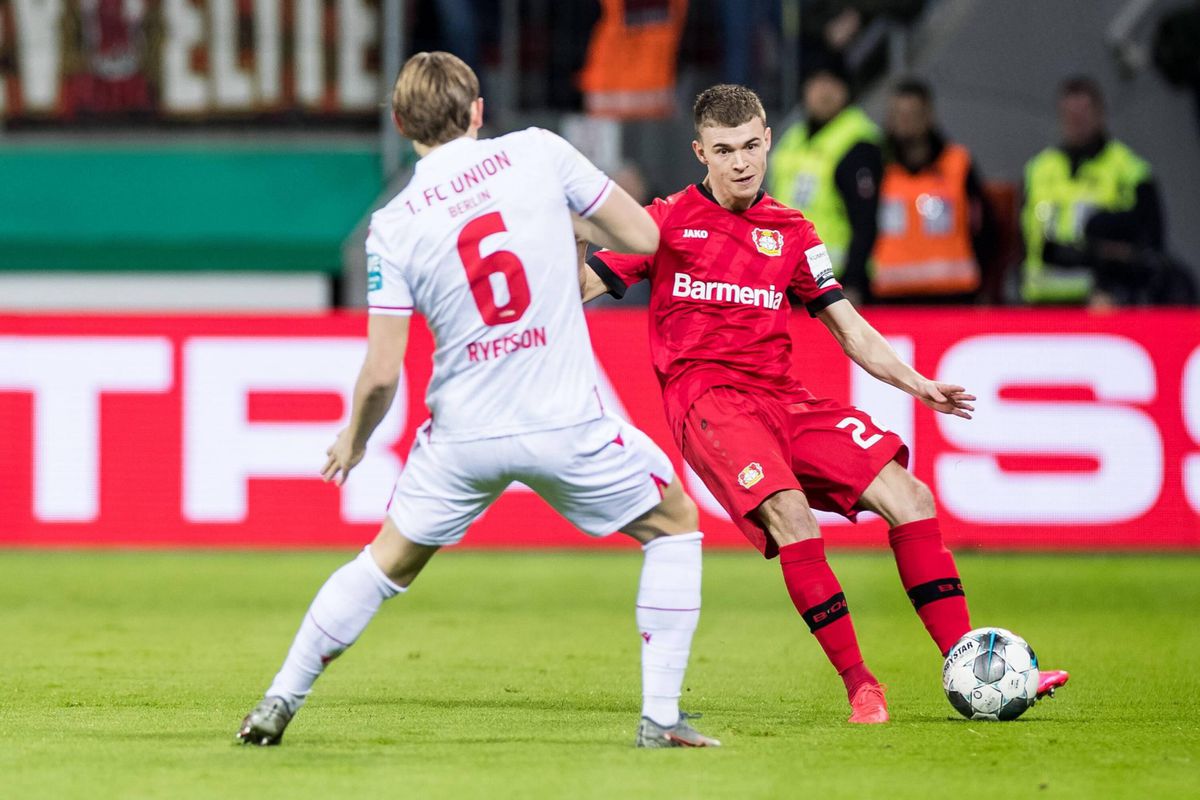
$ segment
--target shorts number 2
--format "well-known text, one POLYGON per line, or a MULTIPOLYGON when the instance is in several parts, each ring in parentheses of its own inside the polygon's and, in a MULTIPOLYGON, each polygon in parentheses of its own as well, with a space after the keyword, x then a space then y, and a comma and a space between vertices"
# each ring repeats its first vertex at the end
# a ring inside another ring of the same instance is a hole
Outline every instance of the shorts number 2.
POLYGON ((879 433, 864 438, 863 435, 866 431, 866 425, 859 419, 852 417, 847 417, 837 423, 836 427, 840 429, 850 429, 851 436, 855 443, 864 449, 868 448, 875 444, 883 438, 883 434, 879 433))

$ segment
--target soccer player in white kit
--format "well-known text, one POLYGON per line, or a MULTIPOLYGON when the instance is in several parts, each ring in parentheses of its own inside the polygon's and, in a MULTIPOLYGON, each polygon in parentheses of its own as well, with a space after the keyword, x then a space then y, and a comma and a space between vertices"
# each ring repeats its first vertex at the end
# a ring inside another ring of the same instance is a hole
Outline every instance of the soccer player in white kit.
POLYGON ((635 613, 642 641, 643 707, 635 743, 644 747, 714 746, 720 743, 697 732, 677 705, 700 607, 701 543, 696 506, 681 489, 669 459, 645 434, 604 410, 580 298, 572 213, 591 219, 615 251, 651 253, 658 247, 658 227, 642 208, 562 138, 536 127, 486 141, 476 139, 484 111, 477 78, 467 65, 449 53, 419 53, 404 64, 391 98, 397 126, 421 156, 410 184, 373 217, 367 241, 370 309, 367 353, 355 387, 350 422, 329 449, 322 475, 340 485, 347 478, 396 394, 412 312, 423 313, 436 339, 433 373, 426 396, 431 418, 420 427, 376 538, 359 556, 336 571, 316 594, 278 675, 236 734, 243 743, 276 745, 324 668, 355 641, 385 600, 405 592, 438 548, 460 542, 471 522, 515 480, 525 484, 584 532, 599 537, 619 529, 643 544, 644 560, 635 613))

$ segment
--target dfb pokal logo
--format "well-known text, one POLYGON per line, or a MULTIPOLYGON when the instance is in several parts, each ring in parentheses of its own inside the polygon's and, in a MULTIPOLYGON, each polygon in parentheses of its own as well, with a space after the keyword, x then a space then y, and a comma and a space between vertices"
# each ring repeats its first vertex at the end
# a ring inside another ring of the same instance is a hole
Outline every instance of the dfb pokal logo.
POLYGON ((763 478, 764 474, 761 464, 757 462, 752 462, 742 469, 738 476, 738 482, 744 489, 749 489, 759 482, 763 478))
POLYGON ((779 231, 767 229, 755 228, 752 233, 754 242, 759 252, 768 256, 781 256, 783 245, 783 236, 779 231))

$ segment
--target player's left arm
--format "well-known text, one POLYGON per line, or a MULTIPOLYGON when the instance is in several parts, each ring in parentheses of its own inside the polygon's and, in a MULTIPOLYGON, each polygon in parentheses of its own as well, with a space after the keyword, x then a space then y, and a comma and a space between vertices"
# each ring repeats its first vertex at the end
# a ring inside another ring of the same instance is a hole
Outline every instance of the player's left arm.
POLYGON ((909 365, 903 362, 887 340, 859 314, 852 303, 843 299, 832 303, 816 314, 839 343, 844 353, 875 378, 908 393, 936 411, 969 419, 974 408, 972 403, 976 398, 960 386, 927 379, 909 365))
POLYGON ((389 410, 396 394, 408 340, 410 317, 379 314, 369 315, 367 353, 355 384, 352 409, 349 425, 339 433, 335 441, 327 451, 328 458, 322 470, 322 478, 342 486, 352 470, 363 458, 367 441, 389 410))

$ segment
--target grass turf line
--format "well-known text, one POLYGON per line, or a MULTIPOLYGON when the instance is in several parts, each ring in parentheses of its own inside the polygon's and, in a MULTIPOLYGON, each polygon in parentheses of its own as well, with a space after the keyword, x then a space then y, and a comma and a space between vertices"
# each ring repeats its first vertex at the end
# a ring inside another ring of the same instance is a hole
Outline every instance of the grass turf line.
POLYGON ((703 610, 682 707, 706 713, 697 727, 724 740, 725 748, 705 751, 636 751, 631 745, 639 707, 638 638, 632 611, 641 559, 636 552, 448 553, 437 556, 409 594, 389 602, 358 644, 330 669, 278 749, 243 748, 232 744, 233 730, 274 674, 310 597, 326 576, 352 553, 140 553, 0 552, 0 626, 6 645, 0 684, 0 795, 6 798, 215 797, 286 798, 367 796, 609 798, 622 795, 741 798, 800 796, 923 798, 958 787, 1037 797, 1196 797, 1200 739, 1196 730, 1200 641, 1193 628, 1200 608, 1200 559, 1193 557, 961 556, 960 563, 975 623, 1006 626, 1028 638, 1045 666, 1072 669, 1074 681, 1054 700, 1039 705, 1015 723, 970 723, 953 712, 940 690, 940 660, 907 602, 887 554, 833 554, 869 665, 890 687, 891 725, 851 727, 841 684, 789 603, 777 569, 750 552, 706 554, 703 610))

